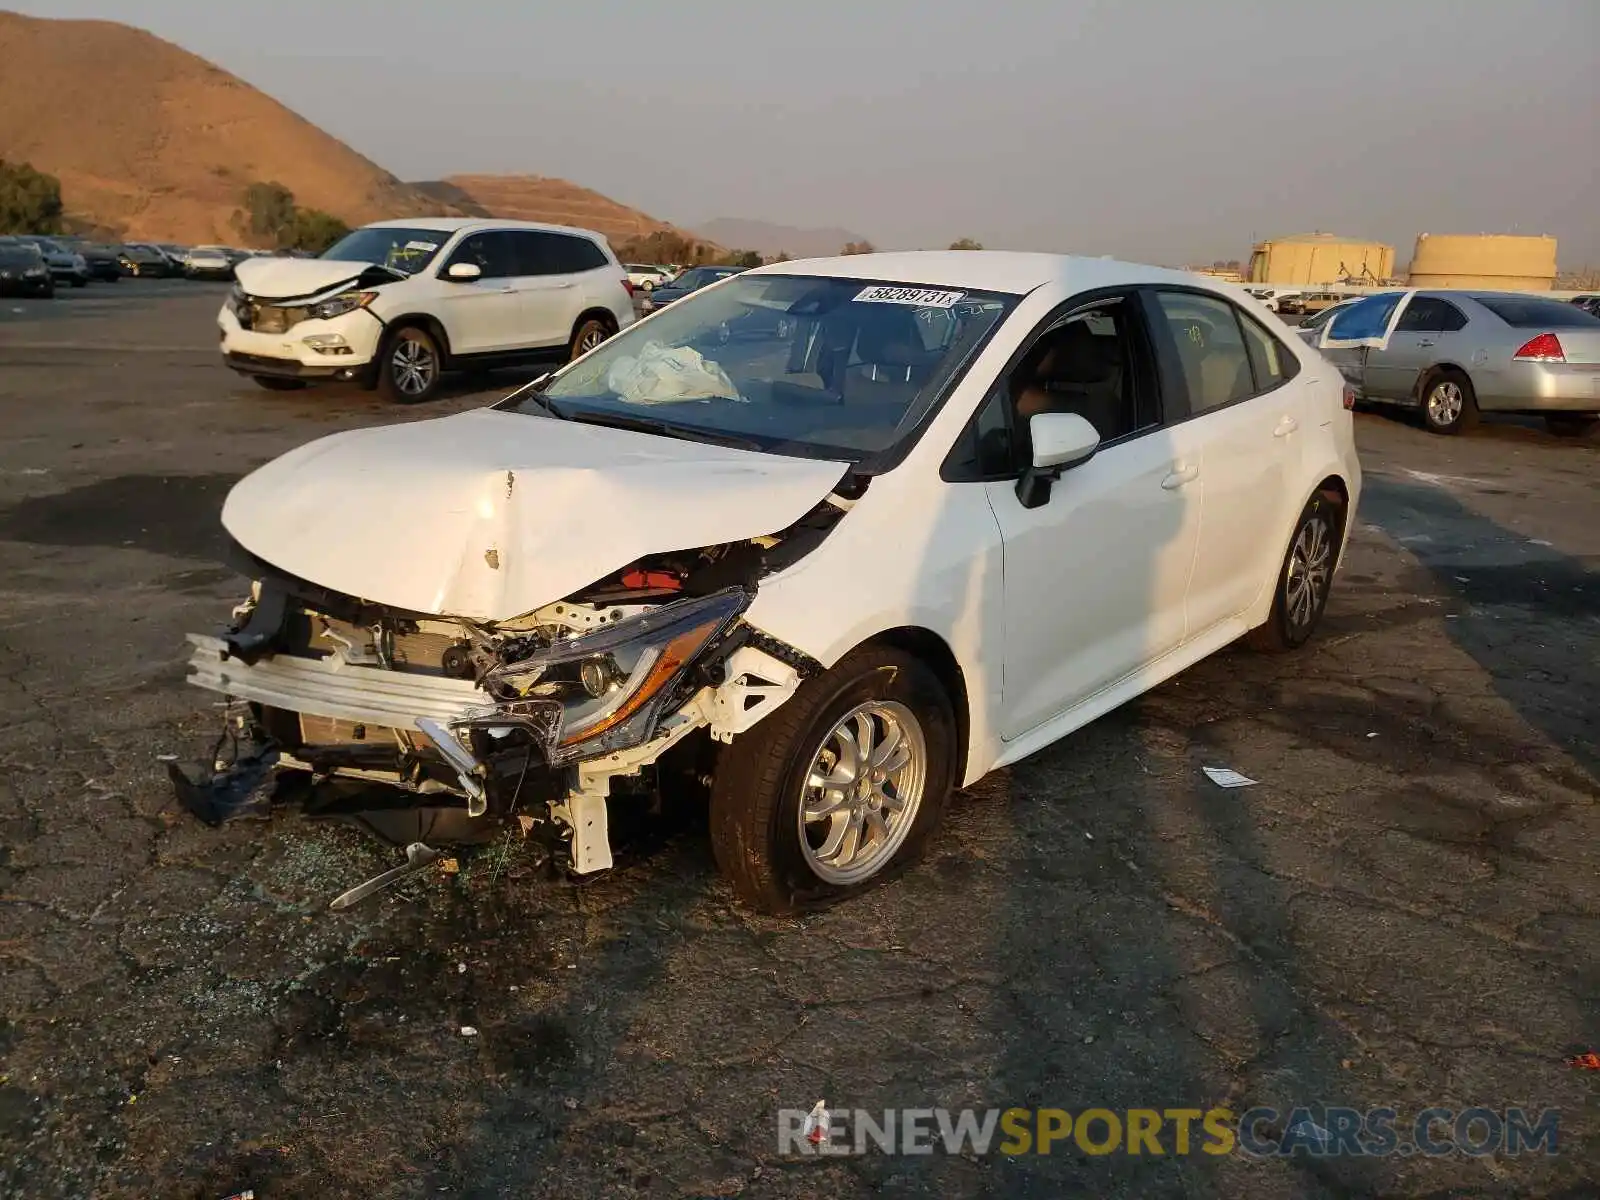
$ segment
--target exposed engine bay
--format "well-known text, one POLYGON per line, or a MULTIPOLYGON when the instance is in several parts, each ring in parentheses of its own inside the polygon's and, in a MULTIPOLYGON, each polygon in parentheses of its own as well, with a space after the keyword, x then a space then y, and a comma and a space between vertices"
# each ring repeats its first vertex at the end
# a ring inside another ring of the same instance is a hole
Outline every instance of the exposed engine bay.
POLYGON ((552 856, 580 874, 612 866, 607 807, 614 796, 655 797, 669 776, 707 777, 707 757, 783 703, 820 665, 742 620, 762 577, 793 564, 821 542, 865 489, 865 479, 849 476, 800 520, 769 537, 646 556, 554 603, 499 624, 405 611, 338 593, 282 572, 233 543, 234 563, 254 581, 250 596, 217 635, 191 635, 190 683, 226 696, 225 730, 209 762, 187 766, 169 761, 169 775, 184 805, 209 824, 267 812, 282 799, 286 774, 313 786, 337 780, 382 785, 387 799, 359 823, 396 844, 410 844, 407 860, 420 869, 439 857, 430 844, 483 842, 509 823, 545 836, 552 856))

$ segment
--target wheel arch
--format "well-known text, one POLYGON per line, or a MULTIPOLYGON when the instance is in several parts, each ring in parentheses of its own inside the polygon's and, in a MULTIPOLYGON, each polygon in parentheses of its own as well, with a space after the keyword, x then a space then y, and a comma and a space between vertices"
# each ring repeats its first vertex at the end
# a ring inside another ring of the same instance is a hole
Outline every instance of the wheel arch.
POLYGON ((1427 387, 1434 377, 1443 373, 1451 373, 1459 375, 1467 381, 1468 385, 1473 387, 1474 395, 1476 390, 1470 373, 1466 368, 1452 361, 1442 361, 1431 364, 1419 372, 1412 399, 1420 406, 1424 401, 1427 387))
POLYGON ((579 329, 587 321, 593 319, 599 320, 608 327, 613 335, 619 331, 620 327, 616 314, 609 309, 602 306, 592 305, 580 313, 573 323, 569 332, 569 345, 575 337, 579 329))
POLYGON ((421 328, 434 339, 443 352, 445 368, 453 368, 454 355, 446 329, 440 320, 432 314, 418 311, 405 313, 386 319, 379 345, 383 348, 394 333, 405 328, 421 328))
POLYGON ((957 757, 955 775, 958 785, 965 778, 971 733, 970 703, 964 671, 948 642, 939 634, 923 626, 897 626, 872 635, 854 649, 878 646, 896 649, 917 659, 930 669, 946 691, 957 723, 957 757))

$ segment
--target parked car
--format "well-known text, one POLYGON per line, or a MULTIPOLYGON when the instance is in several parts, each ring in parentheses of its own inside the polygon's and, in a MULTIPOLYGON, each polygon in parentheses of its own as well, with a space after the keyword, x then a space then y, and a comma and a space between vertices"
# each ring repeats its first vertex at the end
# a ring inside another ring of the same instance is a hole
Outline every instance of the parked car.
POLYGON ((1308 315, 1314 315, 1343 302, 1346 298, 1345 294, 1333 292, 1312 292, 1303 294, 1299 298, 1298 312, 1308 315))
POLYGON ((218 316, 227 364, 267 388, 301 387, 313 379, 360 379, 379 388, 391 399, 415 403, 434 396, 446 370, 531 362, 560 363, 583 354, 636 319, 625 273, 602 236, 579 229, 514 221, 420 218, 378 223, 352 232, 316 260, 260 258, 237 264, 238 285, 218 316))
POLYGON ((633 288, 648 293, 659 287, 671 282, 672 274, 667 268, 659 265, 631 263, 624 265, 633 288))
POLYGON ((1272 287, 1251 287, 1246 290, 1266 306, 1270 311, 1283 313, 1300 311, 1300 293, 1294 290, 1272 287))
POLYGON ((17 236, 19 240, 35 246, 43 255, 53 279, 57 284, 66 283, 75 288, 85 287, 89 280, 89 267, 83 256, 72 251, 51 238, 38 235, 22 234, 17 236))
POLYGON ((1594 315, 1600 315, 1600 295, 1593 295, 1585 294, 1573 297, 1569 302, 1594 315))
POLYGON ((189 248, 181 245, 170 243, 153 243, 155 249, 159 250, 167 259, 173 269, 171 273, 175 275, 183 274, 189 248))
POLYGON ((89 279, 105 282, 118 282, 122 276, 122 268, 118 258, 117 248, 103 243, 93 242, 83 238, 68 237, 55 239, 65 249, 82 257, 86 265, 89 279))
MULTIPOLYGON (((1230 288, 1188 274, 1104 260, 975 251, 863 255, 762 267, 701 290, 492 406, 425 422, 343 431, 293 451, 244 478, 225 499, 221 520, 255 586, 226 633, 192 636, 191 683, 231 698, 235 767, 170 768, 176 791, 193 811, 222 821, 272 765, 395 784, 394 807, 431 842, 499 838, 502 825, 539 832, 578 873, 610 867, 609 810, 708 785, 711 848, 739 897, 765 911, 790 912, 850 897, 906 868, 928 845, 955 788, 1034 753, 1248 633, 1272 649, 1299 647, 1317 627, 1361 493, 1348 390, 1335 367, 1230 288), (722 343, 721 329, 751 308, 786 311, 790 344, 722 343)), ((417 247, 421 267, 448 278, 454 243, 417 247)), ((433 241, 415 224, 381 234, 391 248, 433 241)), ((438 241, 474 236, 466 225, 439 227, 438 241)), ((408 860, 425 866, 438 845, 413 847, 408 860)))
POLYGON ((121 249, 121 264, 128 274, 140 277, 167 277, 177 273, 168 255, 153 245, 141 243, 127 243, 121 249))
POLYGON ((185 259, 184 275, 192 279, 233 279, 235 261, 226 248, 218 246, 198 246, 190 249, 185 259))
POLYGON ((731 266, 714 267, 710 266, 701 266, 688 269, 668 284, 658 287, 643 299, 641 307, 644 312, 653 311, 711 284, 741 273, 745 269, 731 266))
POLYGON ((50 298, 54 296, 55 285, 48 265, 38 246, 6 237, 0 237, 0 296, 35 296, 50 298))
POLYGON ((1430 431, 1451 434, 1475 424, 1481 411, 1541 415, 1553 434, 1580 435, 1593 428, 1600 413, 1600 318, 1572 304, 1524 293, 1410 290, 1374 294, 1344 308, 1319 331, 1317 343, 1357 387, 1362 399, 1419 408, 1430 431))

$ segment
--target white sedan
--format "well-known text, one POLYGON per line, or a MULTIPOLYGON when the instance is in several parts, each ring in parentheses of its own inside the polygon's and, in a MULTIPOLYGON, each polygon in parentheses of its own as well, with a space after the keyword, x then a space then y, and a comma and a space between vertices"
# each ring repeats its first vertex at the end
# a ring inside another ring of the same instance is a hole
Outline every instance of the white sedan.
POLYGON ((708 785, 712 849, 741 898, 768 912, 791 912, 850 896, 900 872, 927 846, 955 788, 1036 752, 1244 635, 1277 650, 1305 643, 1320 619, 1362 487, 1347 390, 1336 368, 1237 287, 1156 267, 1036 254, 941 252, 881 254, 785 263, 738 274, 675 303, 492 407, 429 421, 336 433, 264 466, 234 487, 221 517, 256 585, 221 636, 193 636, 192 682, 228 696, 245 749, 233 771, 172 771, 188 805, 218 821, 267 765, 383 781, 410 791, 436 837, 475 840, 531 818, 579 873, 611 866, 608 812, 708 785))

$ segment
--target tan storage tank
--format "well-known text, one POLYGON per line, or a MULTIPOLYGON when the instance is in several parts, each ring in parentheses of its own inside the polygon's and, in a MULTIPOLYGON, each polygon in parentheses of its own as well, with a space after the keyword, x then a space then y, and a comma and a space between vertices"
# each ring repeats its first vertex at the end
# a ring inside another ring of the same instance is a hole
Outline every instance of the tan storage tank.
POLYGON ((1421 288, 1476 288, 1522 291, 1546 291, 1552 288, 1557 272, 1556 239, 1544 236, 1500 235, 1432 235, 1425 233, 1418 237, 1410 266, 1409 286, 1421 288))
POLYGON ((1253 246, 1248 275, 1250 283, 1312 285, 1338 283, 1344 281, 1374 283, 1389 279, 1393 273, 1394 251, 1390 245, 1318 232, 1268 240, 1253 246))

